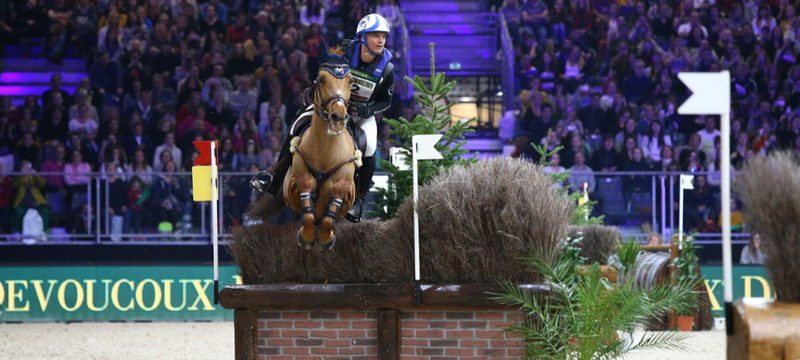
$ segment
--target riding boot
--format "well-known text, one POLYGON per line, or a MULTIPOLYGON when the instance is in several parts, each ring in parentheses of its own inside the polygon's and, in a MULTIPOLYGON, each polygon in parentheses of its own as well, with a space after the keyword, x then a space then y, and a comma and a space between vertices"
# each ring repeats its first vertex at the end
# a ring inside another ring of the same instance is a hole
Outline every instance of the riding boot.
POLYGON ((278 193, 282 186, 285 177, 292 162, 290 156, 290 147, 292 136, 288 135, 282 146, 280 154, 278 159, 279 165, 273 173, 266 171, 262 171, 253 178, 250 184, 253 189, 260 193, 266 192, 274 196, 278 193))
POLYGON ((351 208, 345 216, 346 219, 352 222, 357 223, 361 221, 363 212, 363 208, 366 203, 366 197, 372 185, 372 179, 376 166, 376 158, 373 156, 363 158, 362 166, 358 169, 356 178, 358 195, 351 208))

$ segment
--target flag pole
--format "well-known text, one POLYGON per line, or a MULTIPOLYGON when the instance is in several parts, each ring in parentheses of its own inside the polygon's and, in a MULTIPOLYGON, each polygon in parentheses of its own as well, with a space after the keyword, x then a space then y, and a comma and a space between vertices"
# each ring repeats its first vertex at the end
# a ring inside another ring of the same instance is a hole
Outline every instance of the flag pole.
POLYGON ((211 207, 211 225, 213 248, 213 262, 214 296, 214 304, 219 304, 219 287, 218 264, 218 208, 219 195, 218 182, 218 171, 216 145, 216 141, 211 141, 210 145, 211 167, 211 190, 212 194, 211 207))
POLYGON ((730 111, 721 113, 721 155, 721 161, 720 165, 721 169, 721 178, 722 240, 723 264, 723 275, 726 327, 727 336, 734 335, 733 318, 733 311, 732 304, 733 300, 732 277, 731 232, 731 210, 730 159, 730 111))
POLYGON ((418 153, 419 155, 418 147, 418 143, 412 139, 412 149, 413 153, 412 160, 413 195, 414 215, 414 239, 415 273, 415 293, 416 305, 421 305, 421 286, 419 238, 419 218, 417 204, 418 206, 418 153))
POLYGON ((680 191, 679 198, 679 250, 683 250, 684 234, 684 228, 683 230, 684 222, 684 182, 683 175, 681 175, 679 180, 679 187, 680 191))
POLYGON ((721 215, 724 295, 725 307, 726 331, 728 336, 732 336, 734 331, 732 302, 733 302, 731 255, 730 202, 731 197, 730 176, 730 72, 726 70, 716 73, 679 73, 678 77, 693 93, 678 110, 678 114, 709 114, 720 115, 721 143, 721 191, 721 215))

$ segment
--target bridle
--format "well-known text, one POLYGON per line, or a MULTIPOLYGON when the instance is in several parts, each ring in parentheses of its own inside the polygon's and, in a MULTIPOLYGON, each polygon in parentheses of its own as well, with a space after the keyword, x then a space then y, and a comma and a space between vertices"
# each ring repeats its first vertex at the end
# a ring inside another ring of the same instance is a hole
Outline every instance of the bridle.
MULTIPOLYGON (((329 105, 339 102, 343 104, 345 108, 349 108, 349 101, 340 93, 335 94, 325 100, 320 104, 316 104, 316 99, 321 98, 321 90, 318 80, 315 80, 313 85, 305 90, 305 102, 313 106, 314 110, 321 119, 326 122, 331 122, 331 116, 338 114, 331 114, 329 110, 329 105)), ((330 73, 335 77, 342 78, 347 75, 350 71, 349 65, 343 64, 337 64, 325 63, 320 66, 320 70, 328 71, 330 73)), ((349 114, 345 111, 344 118, 346 122, 349 118, 349 114)))

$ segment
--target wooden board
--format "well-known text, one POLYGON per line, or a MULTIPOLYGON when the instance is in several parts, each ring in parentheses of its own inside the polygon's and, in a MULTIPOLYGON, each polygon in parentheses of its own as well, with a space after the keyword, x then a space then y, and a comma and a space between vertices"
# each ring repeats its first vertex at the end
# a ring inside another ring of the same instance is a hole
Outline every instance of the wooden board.
MULTIPOLYGON (((316 310, 337 311, 373 311, 385 309, 402 310, 448 310, 452 311, 463 310, 507 310, 509 308, 497 302, 490 293, 502 293, 500 285, 482 284, 456 285, 422 285, 422 304, 417 306, 415 300, 415 290, 413 285, 392 285, 358 284, 356 285, 228 285, 220 292, 220 304, 227 309, 246 309, 259 311, 272 310, 297 310, 312 311, 316 310)), ((521 285, 519 286, 541 296, 550 296, 549 286, 541 285, 521 285)))
POLYGON ((258 318, 257 311, 244 309, 236 309, 234 312, 235 349, 235 356, 236 360, 257 360, 258 356, 257 350, 258 336, 258 318))
POLYGON ((795 304, 778 302, 771 299, 750 298, 736 300, 733 306, 734 335, 728 336, 727 345, 727 360, 774 360, 797 359, 791 356, 797 351, 797 336, 800 332, 800 304, 795 304))
POLYGON ((378 360, 401 360, 401 328, 400 311, 396 310, 379 310, 377 319, 378 333, 378 360))

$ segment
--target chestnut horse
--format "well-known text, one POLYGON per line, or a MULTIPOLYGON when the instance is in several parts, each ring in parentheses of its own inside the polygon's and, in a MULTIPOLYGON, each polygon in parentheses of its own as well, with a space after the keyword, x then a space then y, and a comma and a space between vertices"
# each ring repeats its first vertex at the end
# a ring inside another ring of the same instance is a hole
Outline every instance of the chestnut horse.
POLYGON ((328 50, 322 41, 320 47, 320 68, 317 80, 313 86, 306 90, 307 103, 312 104, 313 112, 310 127, 300 136, 294 138, 291 142, 292 162, 282 188, 285 204, 301 217, 302 226, 297 234, 297 242, 303 248, 310 249, 318 244, 323 250, 330 250, 335 244, 334 226, 336 221, 342 219, 349 210, 355 198, 354 174, 357 167, 361 165, 361 155, 346 127, 348 119, 348 109, 352 79, 347 61, 338 47, 328 50), (319 222, 318 234, 315 225, 319 222))

